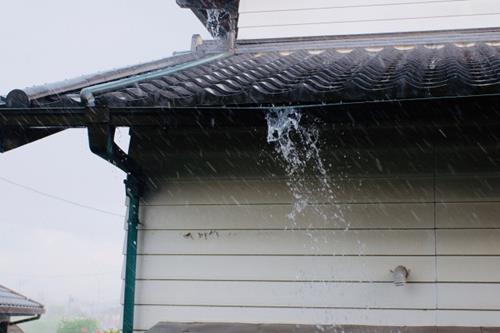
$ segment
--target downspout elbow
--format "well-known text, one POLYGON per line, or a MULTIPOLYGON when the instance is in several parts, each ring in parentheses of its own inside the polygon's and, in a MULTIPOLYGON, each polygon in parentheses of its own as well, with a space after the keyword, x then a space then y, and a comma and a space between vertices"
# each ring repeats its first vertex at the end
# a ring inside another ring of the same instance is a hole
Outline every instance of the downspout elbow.
POLYGON ((80 94, 80 98, 81 102, 82 103, 88 107, 95 107, 95 101, 94 94, 92 88, 93 87, 88 87, 81 90, 80 94))
POLYGON ((160 78, 164 76, 171 75, 183 70, 189 69, 194 67, 212 62, 229 56, 229 53, 219 53, 189 62, 180 64, 160 70, 154 71, 139 75, 127 77, 116 81, 104 83, 85 88, 81 90, 80 95, 81 103, 85 106, 91 108, 96 107, 95 93, 104 93, 106 92, 124 88, 138 84, 145 80, 150 80, 160 78))
POLYGON ((139 180, 143 180, 143 173, 141 167, 126 153, 114 142, 115 128, 105 124, 93 124, 88 126, 89 146, 92 152, 120 169, 126 173, 128 177, 133 177, 139 180))

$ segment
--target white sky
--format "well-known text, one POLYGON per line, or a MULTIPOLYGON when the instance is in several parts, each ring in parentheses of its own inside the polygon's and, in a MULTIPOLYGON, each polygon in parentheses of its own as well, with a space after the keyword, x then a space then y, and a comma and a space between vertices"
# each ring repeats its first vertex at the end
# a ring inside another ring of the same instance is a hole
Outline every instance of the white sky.
MULTIPOLYGON (((72 201, 120 214, 125 214, 124 200, 123 173, 89 152, 85 130, 69 130, 0 156, 0 283, 24 293, 48 305, 65 302, 71 297, 84 301, 100 304, 119 304, 123 238, 123 218, 89 210, 49 198, 6 182, 5 179, 72 201)), ((0 94, 6 95, 11 89, 52 82, 94 72, 167 57, 174 51, 189 49, 191 34, 200 33, 207 38, 204 28, 189 10, 178 8, 174 0, 3 0, 0 6, 0 94)), ((126 142, 126 131, 121 131, 120 141, 126 142)))

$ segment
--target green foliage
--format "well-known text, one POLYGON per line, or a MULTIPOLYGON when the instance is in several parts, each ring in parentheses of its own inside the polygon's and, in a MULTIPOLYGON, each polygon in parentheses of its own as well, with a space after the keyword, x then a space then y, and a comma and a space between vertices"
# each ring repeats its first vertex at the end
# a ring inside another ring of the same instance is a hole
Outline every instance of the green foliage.
POLYGON ((57 333, 95 333, 98 329, 98 323, 95 319, 83 318, 81 319, 67 320, 63 320, 60 324, 57 330, 57 333))
POLYGON ((111 330, 107 330, 102 333, 120 333, 120 330, 118 329, 109 329, 111 330))
POLYGON ((40 320, 29 322, 19 325, 25 333, 52 333, 56 332, 59 322, 60 322, 58 318, 51 318, 46 316, 42 316, 40 320))

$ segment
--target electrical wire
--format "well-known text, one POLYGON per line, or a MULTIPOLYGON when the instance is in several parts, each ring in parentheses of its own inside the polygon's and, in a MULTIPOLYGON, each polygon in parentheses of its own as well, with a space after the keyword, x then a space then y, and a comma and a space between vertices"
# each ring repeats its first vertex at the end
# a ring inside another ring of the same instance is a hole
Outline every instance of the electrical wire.
POLYGON ((68 204, 89 210, 109 215, 113 216, 118 217, 124 218, 124 215, 123 215, 105 210, 91 206, 83 204, 56 196, 39 190, 32 187, 17 183, 6 178, 0 176, 0 180, 4 182, 17 187, 37 194, 48 198, 68 204))

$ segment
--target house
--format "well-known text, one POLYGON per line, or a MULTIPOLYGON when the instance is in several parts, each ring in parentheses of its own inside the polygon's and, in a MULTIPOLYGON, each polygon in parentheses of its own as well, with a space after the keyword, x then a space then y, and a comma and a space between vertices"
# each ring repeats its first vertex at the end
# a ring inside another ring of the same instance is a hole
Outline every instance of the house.
POLYGON ((192 9, 218 39, 206 41, 195 35, 191 51, 158 61, 50 85, 10 91, 0 109, 1 146, 4 152, 69 127, 87 127, 90 150, 127 172, 128 215, 124 265, 123 332, 247 331, 412 332, 499 332, 500 322, 500 205, 500 145, 500 6, 496 0, 419 1, 365 0, 354 1, 244 0, 178 0, 179 5, 192 9), (114 130, 121 125, 132 128, 129 153, 123 152, 113 141, 114 130))
POLYGON ((43 305, 28 298, 5 287, 0 285, 0 333, 22 333, 22 330, 16 325, 26 322, 39 319, 45 311, 43 305), (14 317, 29 317, 14 321, 14 317))

